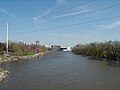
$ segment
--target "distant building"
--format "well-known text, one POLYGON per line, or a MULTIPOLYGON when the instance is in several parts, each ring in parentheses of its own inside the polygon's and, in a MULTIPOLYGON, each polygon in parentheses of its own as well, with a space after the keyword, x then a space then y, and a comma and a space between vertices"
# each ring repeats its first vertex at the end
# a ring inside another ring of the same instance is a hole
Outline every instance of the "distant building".
POLYGON ((71 51, 73 49, 70 47, 71 46, 67 47, 67 51, 71 51))
POLYGON ((58 51, 61 47, 60 45, 51 45, 52 50, 58 51))
POLYGON ((71 51, 73 49, 69 46, 70 47, 62 47, 59 45, 51 45, 51 49, 55 51, 71 51))
POLYGON ((59 51, 71 51, 72 50, 70 46, 68 47, 61 47, 59 51))
POLYGON ((24 45, 24 42, 19 42, 20 45, 24 45))

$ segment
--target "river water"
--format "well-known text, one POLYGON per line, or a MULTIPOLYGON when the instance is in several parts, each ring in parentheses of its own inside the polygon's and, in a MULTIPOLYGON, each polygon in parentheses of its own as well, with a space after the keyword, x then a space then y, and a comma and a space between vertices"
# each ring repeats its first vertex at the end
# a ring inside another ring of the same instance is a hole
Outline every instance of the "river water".
POLYGON ((0 90, 120 90, 120 67, 112 67, 108 65, 107 64, 106 62, 102 61, 92 60, 87 57, 79 56, 80 55, 75 55, 70 52, 53 51, 51 52, 50 52, 46 55, 42 57, 35 59, 28 60, 22 61, 16 61, 2 64, 2 68, 3 67, 11 72, 10 76, 9 76, 0 83, 0 90))

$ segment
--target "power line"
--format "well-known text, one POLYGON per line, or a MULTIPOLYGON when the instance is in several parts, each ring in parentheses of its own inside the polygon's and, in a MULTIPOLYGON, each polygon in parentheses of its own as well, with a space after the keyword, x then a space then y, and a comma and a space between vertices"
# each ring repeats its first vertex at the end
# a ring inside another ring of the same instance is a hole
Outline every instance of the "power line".
POLYGON ((51 16, 53 14, 62 13, 60 12, 68 11, 78 6, 82 6, 96 1, 97 0, 92 0, 90 1, 89 1, 82 3, 76 5, 65 9, 63 10, 58 11, 50 14, 51 15, 46 15, 42 17, 51 16))
MULTIPOLYGON (((56 20, 52 21, 54 20, 43 23, 37 25, 39 25, 48 24, 46 23, 56 22, 68 19, 71 18, 69 19, 82 15, 84 15, 97 12, 101 11, 112 8, 119 6, 120 6, 120 4, 117 4, 113 5, 106 7, 98 9, 84 13, 83 13, 73 16, 66 18, 65 18, 58 20, 56 20)), ((34 26, 33 24, 32 26, 34 26)))
POLYGON ((91 11, 84 13, 83 13, 77 15, 66 18, 64 18, 59 20, 49 21, 38 25, 42 25, 48 23, 61 21, 67 19, 69 19, 70 17, 70 19, 78 16, 87 14, 97 12, 101 11, 115 7, 120 6, 120 4, 115 4, 117 5, 114 5, 106 7, 99 9, 91 11))
MULTIPOLYGON (((78 23, 67 25, 56 27, 47 29, 46 31, 51 30, 53 30, 67 27, 75 26, 83 24, 91 23, 95 22, 108 20, 116 18, 120 18, 120 14, 119 16, 114 16, 105 18, 92 20, 84 22, 78 23)), ((23 32, 18 32, 21 33, 28 33, 31 32, 29 33, 34 32, 40 32, 37 30, 33 30, 35 31, 23 32)), ((42 31, 43 31, 43 30, 42 29, 42 31)))
POLYGON ((7 37, 6 48, 7 51, 6 51, 8 54, 8 45, 9 41, 8 43, 9 38, 8 33, 9 33, 8 28, 8 22, 7 24, 7 29, 6 27, 7 31, 6 30, 7 37))
MULTIPOLYGON (((89 1, 75 5, 62 10, 57 11, 48 15, 42 16, 42 19, 44 17, 48 17, 54 14, 61 13, 59 12, 64 12, 72 9, 78 6, 82 6, 96 1, 97 0, 92 0, 90 1, 89 1)), ((30 19, 29 21, 25 21, 27 22, 31 21, 30 19)), ((22 24, 24 24, 23 22, 22 24)))

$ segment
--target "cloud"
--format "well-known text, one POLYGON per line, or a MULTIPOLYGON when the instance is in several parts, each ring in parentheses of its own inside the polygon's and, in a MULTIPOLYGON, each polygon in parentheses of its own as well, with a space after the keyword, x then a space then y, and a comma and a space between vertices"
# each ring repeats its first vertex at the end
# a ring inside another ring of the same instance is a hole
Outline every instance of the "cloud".
POLYGON ((50 8, 43 12, 42 15, 36 16, 32 18, 33 22, 37 28, 41 25, 39 24, 45 23, 47 21, 43 19, 45 16, 49 15, 54 8, 53 6, 52 8, 50 8))
POLYGON ((59 18, 63 17, 72 16, 74 15, 83 13, 91 11, 92 10, 81 10, 83 11, 79 11, 72 13, 70 13, 58 16, 54 17, 55 18, 59 18))
POLYGON ((0 12, 4 14, 9 16, 14 17, 14 15, 13 14, 8 12, 8 11, 1 7, 0 8, 0 12))
POLYGON ((43 12, 42 15, 37 16, 33 17, 33 21, 35 21, 42 18, 43 17, 51 13, 51 11, 55 8, 53 7, 51 8, 50 8, 43 12))
POLYGON ((32 18, 33 21, 36 27, 39 27, 40 25, 41 24, 46 22, 47 21, 43 18, 48 15, 59 5, 66 3, 66 0, 55 0, 56 4, 42 13, 42 15, 39 15, 32 18))
POLYGON ((120 26, 120 21, 116 22, 114 22, 108 25, 98 25, 98 27, 103 28, 109 28, 107 29, 118 27, 120 26))

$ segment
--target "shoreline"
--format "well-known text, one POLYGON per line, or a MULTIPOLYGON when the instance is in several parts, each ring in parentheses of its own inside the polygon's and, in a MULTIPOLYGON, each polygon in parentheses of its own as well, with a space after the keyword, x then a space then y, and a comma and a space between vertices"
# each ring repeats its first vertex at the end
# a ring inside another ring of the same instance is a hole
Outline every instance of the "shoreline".
POLYGON ((78 55, 85 57, 87 57, 91 60, 95 60, 104 61, 108 63, 107 65, 114 67, 120 67, 120 60, 115 60, 104 58, 99 57, 91 56, 86 55, 78 54, 73 53, 73 54, 78 55))
POLYGON ((23 56, 9 56, 2 60, 0 60, 0 63, 10 62, 13 61, 22 60, 26 60, 34 58, 38 58, 48 53, 46 52, 47 53, 43 52, 38 53, 33 55, 23 56))
POLYGON ((4 79, 10 74, 8 70, 5 70, 0 67, 0 82, 4 79))
MULTIPOLYGON (((3 60, 0 60, 0 65, 2 63, 15 61, 22 60, 26 60, 34 58, 38 58, 42 56, 47 54, 49 52, 44 53, 46 52, 40 52, 42 53, 33 54, 35 55, 23 56, 11 56, 7 57, 3 60)), ((1 67, 0 68, 0 82, 7 77, 10 73, 9 71, 4 69, 1 67)))

